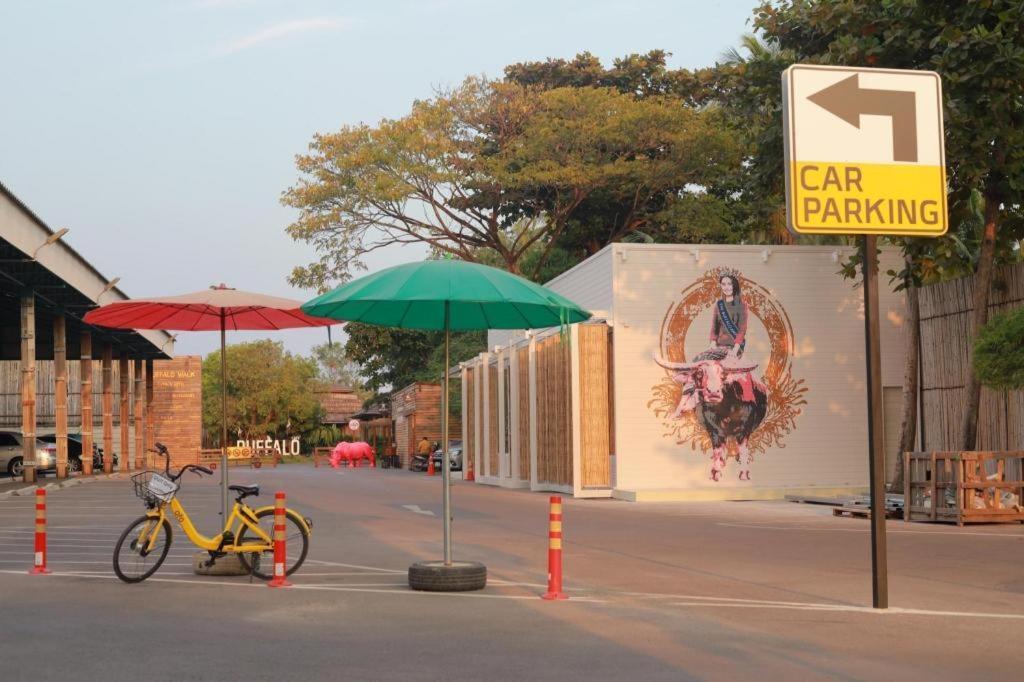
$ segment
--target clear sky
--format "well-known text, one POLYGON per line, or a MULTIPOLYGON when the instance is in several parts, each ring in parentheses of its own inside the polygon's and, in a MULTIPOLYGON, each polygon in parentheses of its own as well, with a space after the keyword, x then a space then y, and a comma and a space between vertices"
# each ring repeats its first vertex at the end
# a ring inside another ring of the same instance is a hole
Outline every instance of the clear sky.
MULTIPOLYGON (((0 5, 0 60, 4 65, 0 111, 0 180, 54 229, 69 227, 68 242, 131 297, 174 295, 224 282, 234 287, 306 300, 314 293, 292 289, 285 280, 292 267, 312 260, 312 250, 284 234, 294 212, 278 204, 280 193, 297 180, 293 156, 304 151, 314 133, 405 114, 413 101, 475 73, 499 77, 505 64, 592 52, 606 63, 619 56, 658 48, 673 52, 672 66, 709 66, 751 26, 746 22, 758 0, 590 1, 331 0, 1 0, 0 5)), ((220 343, 217 333, 182 333, 177 342, 178 354, 207 353, 220 343)), ((275 333, 291 351, 304 352, 327 338, 323 329, 275 333)), ((375 254, 370 269, 421 258, 424 252, 409 246, 375 254)), ((265 333, 233 335, 229 341, 266 337, 265 333)))

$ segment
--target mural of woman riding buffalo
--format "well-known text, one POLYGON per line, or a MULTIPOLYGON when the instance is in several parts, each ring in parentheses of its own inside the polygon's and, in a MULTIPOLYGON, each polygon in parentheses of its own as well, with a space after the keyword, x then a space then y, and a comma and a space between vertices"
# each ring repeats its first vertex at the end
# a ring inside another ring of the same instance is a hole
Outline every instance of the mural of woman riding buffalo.
POLYGON ((793 429, 808 390, 803 380, 792 378, 791 357, 795 337, 786 311, 769 290, 725 266, 712 269, 682 291, 679 299, 671 305, 662 323, 659 349, 653 360, 665 370, 665 378, 653 388, 653 397, 647 405, 663 420, 666 437, 674 438, 678 444, 711 455, 710 479, 715 482, 724 480, 729 459, 736 459, 739 481, 750 481, 754 455, 785 446, 784 437, 793 429), (687 348, 703 348, 687 359, 687 348))

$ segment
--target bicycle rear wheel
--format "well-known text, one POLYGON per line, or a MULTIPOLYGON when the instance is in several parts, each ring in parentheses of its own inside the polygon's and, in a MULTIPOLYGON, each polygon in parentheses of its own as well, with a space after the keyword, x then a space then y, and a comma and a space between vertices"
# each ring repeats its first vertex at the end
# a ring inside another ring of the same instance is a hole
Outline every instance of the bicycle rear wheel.
MULTIPOLYGON (((290 575, 302 565, 308 552, 309 536, 297 513, 291 510, 286 510, 286 575, 290 575)), ((268 550, 258 554, 258 560, 253 562, 253 553, 238 552, 238 556, 242 565, 258 578, 268 580, 273 579, 273 550, 268 550)), ((256 514, 260 529, 273 539, 274 509, 264 509, 256 514)), ((257 542, 256 535, 243 525, 235 542, 235 546, 245 545, 247 532, 251 543, 257 542)))
POLYGON ((158 520, 147 516, 142 516, 130 524, 121 535, 115 547, 113 558, 114 573, 124 582, 135 583, 140 582, 151 576, 160 566, 168 554, 172 539, 171 528, 166 519, 157 527, 158 520), (153 533, 157 533, 152 550, 145 550, 153 533))

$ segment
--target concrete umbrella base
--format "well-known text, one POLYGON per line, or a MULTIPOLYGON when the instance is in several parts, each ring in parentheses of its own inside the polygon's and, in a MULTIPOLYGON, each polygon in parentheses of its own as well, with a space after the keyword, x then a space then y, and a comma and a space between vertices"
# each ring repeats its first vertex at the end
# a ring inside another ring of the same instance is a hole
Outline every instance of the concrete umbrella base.
POLYGON ((487 568, 480 562, 455 562, 446 566, 443 561, 427 561, 412 564, 408 570, 408 580, 410 588, 422 591, 445 592, 454 592, 480 590, 486 586, 487 578, 487 568))

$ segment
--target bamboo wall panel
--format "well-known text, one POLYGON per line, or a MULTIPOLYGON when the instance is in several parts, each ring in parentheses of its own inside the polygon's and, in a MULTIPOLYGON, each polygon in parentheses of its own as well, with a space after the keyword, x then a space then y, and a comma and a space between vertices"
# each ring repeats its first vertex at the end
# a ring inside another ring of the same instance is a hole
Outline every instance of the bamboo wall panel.
MULTIPOLYGON (((18 389, 19 361, 0 361, 0 426, 16 428, 20 425, 20 397, 18 389)), ((36 367, 37 405, 38 409, 37 419, 40 427, 44 429, 54 429, 56 410, 54 389, 55 385, 54 361, 50 360, 37 360, 36 367)), ((68 414, 69 425, 73 431, 77 431, 81 424, 81 362, 77 360, 67 360, 68 414)), ((100 363, 93 361, 93 387, 102 386, 102 372, 100 363)), ((102 414, 102 394, 94 390, 92 397, 94 414, 102 414)), ((119 383, 118 367, 114 365, 113 369, 114 383, 119 383)), ((115 417, 119 417, 119 405, 115 403, 113 411, 115 417)))
POLYGON ((500 471, 499 464, 498 411, 498 372, 496 364, 488 367, 489 381, 486 411, 489 421, 489 429, 488 446, 486 454, 488 458, 490 468, 488 474, 493 477, 498 476, 500 471))
POLYGON ((113 376, 112 347, 110 343, 104 343, 101 352, 101 374, 102 378, 101 387, 102 404, 101 417, 103 459, 103 468, 106 473, 111 473, 113 466, 114 441, 113 420, 114 409, 113 390, 114 380, 113 376))
POLYGON ((476 432, 475 369, 469 368, 466 372, 466 398, 463 402, 463 412, 466 423, 466 441, 463 445, 463 467, 464 473, 474 472, 474 465, 475 445, 479 436, 476 432))
MULTIPOLYGON (((403 466, 409 462, 412 454, 416 451, 419 442, 425 437, 432 444, 442 441, 441 406, 441 384, 418 382, 408 386, 393 394, 391 402, 392 406, 392 415, 396 423, 395 433, 397 453, 402 458, 403 466)), ((456 440, 460 438, 461 430, 460 420, 454 417, 449 424, 449 438, 456 440)))
POLYGON ((127 355, 122 355, 118 360, 119 392, 119 404, 118 419, 120 440, 118 449, 121 454, 120 465, 121 470, 130 470, 133 464, 134 448, 132 447, 129 428, 130 424, 130 381, 131 377, 129 360, 127 355))
POLYGON ((516 351, 517 355, 518 371, 516 379, 518 383, 518 402, 517 439, 519 451, 519 467, 518 476, 521 481, 530 481, 530 453, 529 404, 530 400, 529 379, 529 347, 522 347, 516 351))
POLYGON ((603 324, 583 324, 578 326, 580 413, 580 448, 581 486, 586 487, 608 487, 610 483, 610 468, 609 411, 610 397, 608 381, 608 327, 603 324))
MULTIPOLYGON (((923 446, 926 450, 954 451, 959 449, 959 433, 963 416, 967 355, 971 342, 970 326, 973 309, 973 278, 969 277, 924 287, 920 293, 921 319, 923 446)), ((982 450, 1024 450, 1024 391, 992 391, 983 387, 979 416, 977 449, 982 450)), ((990 315, 1024 306, 1024 264, 997 271, 989 309, 990 315)))
POLYGON ((570 486, 573 480, 572 459, 571 396, 571 385, 569 379, 568 345, 558 335, 543 340, 537 344, 537 412, 538 432, 537 477, 539 482, 570 486))
POLYGON ((615 382, 614 378, 615 374, 614 359, 614 330, 609 326, 608 331, 607 351, 608 385, 608 390, 609 400, 608 404, 609 416, 609 447, 611 454, 615 454, 616 443, 615 424, 616 420, 615 415, 615 382))
POLYGON ((530 397, 535 406, 536 418, 536 445, 537 449, 536 460, 536 479, 540 482, 548 480, 549 447, 548 442, 548 418, 546 397, 548 392, 548 381, 546 363, 547 357, 543 352, 543 342, 538 342, 535 347, 536 383, 536 392, 530 397))
POLYGON ((59 316, 54 319, 53 363, 55 378, 55 426, 57 453, 57 472, 58 478, 63 478, 67 475, 68 447, 67 437, 68 433, 67 384, 67 365, 66 322, 65 317, 59 316))
POLYGON ((138 470, 145 467, 144 431, 145 399, 144 366, 143 360, 137 358, 133 363, 134 388, 133 392, 134 404, 132 415, 132 420, 134 432, 134 465, 138 470))

